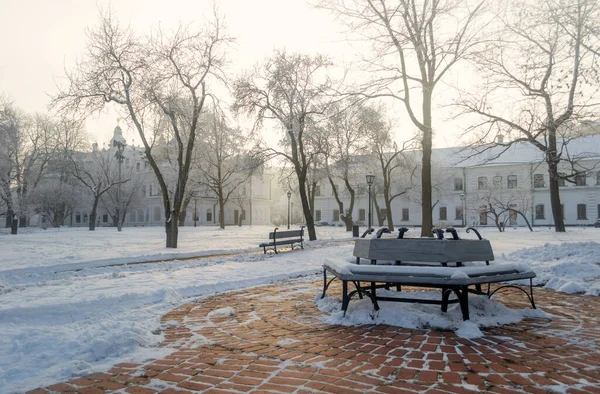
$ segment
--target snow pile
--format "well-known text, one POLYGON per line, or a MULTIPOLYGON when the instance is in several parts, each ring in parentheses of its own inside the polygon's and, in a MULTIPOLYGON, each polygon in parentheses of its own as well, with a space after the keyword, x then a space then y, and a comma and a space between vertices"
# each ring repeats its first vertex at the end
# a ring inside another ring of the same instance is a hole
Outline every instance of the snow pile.
POLYGON ((582 293, 596 296, 600 295, 600 243, 594 242, 571 242, 559 244, 551 244, 547 243, 541 246, 533 247, 516 251, 502 257, 498 262, 517 262, 527 266, 538 275, 534 280, 534 285, 539 285, 549 289, 567 293, 582 293))
MULTIPOLYGON (((484 336, 478 327, 491 327, 520 322, 524 317, 535 318, 549 318, 551 317, 539 309, 532 313, 530 307, 523 310, 516 310, 509 308, 498 302, 481 295, 469 295, 469 302, 470 322, 464 322, 458 303, 449 305, 447 313, 442 312, 439 305, 432 305, 406 302, 379 302, 380 310, 375 311, 369 298, 351 300, 345 317, 341 309, 341 298, 327 297, 321 299, 320 295, 315 300, 318 308, 327 315, 322 320, 329 324, 336 324, 348 326, 377 324, 383 324, 412 329, 425 329, 448 330, 456 331, 458 336, 469 339, 484 336)), ((411 299, 417 299, 440 300, 440 291, 416 291, 414 292, 402 292, 401 297, 411 299)), ((398 297, 400 293, 380 289, 378 295, 388 297, 398 297)))

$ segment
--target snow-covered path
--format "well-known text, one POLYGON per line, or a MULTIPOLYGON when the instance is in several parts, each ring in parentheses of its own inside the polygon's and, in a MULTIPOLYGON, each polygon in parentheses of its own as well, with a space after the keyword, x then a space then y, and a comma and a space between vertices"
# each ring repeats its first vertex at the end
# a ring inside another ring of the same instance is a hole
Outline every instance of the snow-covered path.
MULTIPOLYGON (((327 258, 351 258, 352 248, 348 233, 338 227, 318 228, 319 241, 309 242, 305 250, 264 256, 258 246, 273 228, 265 226, 221 229, 211 228, 182 228, 179 249, 167 251, 164 247, 164 231, 160 228, 125 228, 121 233, 105 228, 93 233, 82 229, 61 229, 0 236, 0 381, 0 393, 20 392, 96 371, 106 370, 115 363, 161 356, 170 350, 156 346, 162 341, 160 319, 168 311, 198 298, 320 272, 322 262, 327 258), (126 263, 200 255, 213 256, 197 259, 141 264, 126 263), (220 256, 214 256, 220 253, 236 253, 220 256)), ((600 238, 600 229, 574 229, 563 235, 540 229, 533 233, 520 229, 500 233, 490 228, 482 232, 491 242, 498 262, 515 261, 533 266, 542 284, 556 278, 551 287, 565 291, 600 291, 600 271, 593 256, 600 256, 600 245, 594 241, 600 238)), ((411 229, 409 236, 416 236, 419 229, 411 229)), ((473 234, 460 234, 473 239, 473 234)))

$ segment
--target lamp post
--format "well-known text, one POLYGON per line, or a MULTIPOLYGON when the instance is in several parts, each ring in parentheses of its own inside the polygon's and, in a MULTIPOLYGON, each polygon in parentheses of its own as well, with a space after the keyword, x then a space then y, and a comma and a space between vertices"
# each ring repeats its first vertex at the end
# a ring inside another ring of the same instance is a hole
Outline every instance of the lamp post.
POLYGON ((466 222, 465 213, 466 215, 465 208, 465 194, 463 193, 461 194, 460 195, 461 204, 462 216, 462 227, 465 227, 466 222))
POLYGON ((117 151, 114 156, 117 158, 118 164, 118 179, 117 202, 117 228, 119 232, 122 231, 121 214, 121 206, 120 202, 121 186, 122 173, 121 172, 122 164, 124 157, 123 152, 127 143, 119 141, 113 138, 113 146, 117 147, 117 151))
POLYGON ((287 194, 288 202, 287 219, 287 229, 290 229, 290 205, 291 195, 291 191, 288 191, 287 194))
POLYGON ((370 173, 366 175, 366 180, 368 187, 368 228, 370 229, 372 224, 372 220, 371 205, 372 205, 371 200, 371 186, 373 185, 375 177, 373 174, 370 173))

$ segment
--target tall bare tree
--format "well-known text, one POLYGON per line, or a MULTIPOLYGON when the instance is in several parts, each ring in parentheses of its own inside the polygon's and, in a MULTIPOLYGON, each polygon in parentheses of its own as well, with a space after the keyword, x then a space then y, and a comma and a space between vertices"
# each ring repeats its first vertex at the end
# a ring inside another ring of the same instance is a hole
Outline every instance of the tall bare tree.
POLYGON ((196 165, 199 171, 197 182, 200 187, 209 189, 216 197, 219 205, 219 227, 225 229, 225 206, 232 196, 235 196, 241 186, 251 177, 261 164, 257 156, 251 155, 244 147, 245 137, 240 129, 229 127, 224 116, 217 111, 212 111, 204 117, 199 138, 201 142, 202 151, 197 153, 196 165))
POLYGON ((341 220, 345 223, 347 231, 351 231, 354 220, 352 214, 354 210, 356 191, 355 183, 356 179, 355 173, 357 168, 363 164, 361 160, 367 151, 368 137, 361 125, 361 112, 365 108, 361 105, 354 105, 350 102, 343 102, 332 107, 332 114, 329 118, 324 129, 325 135, 322 148, 327 176, 332 187, 333 193, 339 208, 341 220), (335 180, 342 180, 348 195, 342 196, 335 180), (346 196, 349 203, 347 207, 344 206, 344 201, 346 196))
POLYGON ((435 89, 458 62, 465 57, 478 42, 478 28, 475 23, 484 3, 459 0, 320 0, 318 6, 331 10, 347 23, 352 31, 366 40, 374 50, 373 55, 363 54, 369 68, 377 77, 362 89, 360 94, 369 97, 387 97, 400 101, 405 108, 412 122, 419 130, 422 153, 421 175, 422 195, 422 236, 432 236, 431 158, 434 127, 432 114, 435 89))
POLYGON ((325 73, 332 63, 325 57, 293 54, 278 51, 260 68, 256 68, 252 74, 247 74, 235 82, 234 87, 235 104, 234 108, 237 112, 256 116, 255 129, 268 119, 274 119, 283 127, 284 135, 280 143, 280 148, 265 148, 266 154, 287 160, 293 168, 298 180, 298 190, 310 240, 316 240, 316 234, 313 214, 311 210, 308 188, 308 173, 319 152, 312 149, 310 133, 311 123, 324 113, 331 100, 328 94, 333 84, 325 73))
POLYGON ((566 232, 560 203, 559 180, 564 179, 573 182, 575 178, 588 172, 569 153, 568 144, 577 135, 574 131, 582 120, 597 117, 597 107, 600 102, 598 91, 598 56, 587 49, 598 45, 598 36, 591 33, 600 19, 598 5, 595 0, 550 0, 542 3, 533 1, 519 2, 506 1, 498 5, 497 20, 499 24, 485 50, 476 57, 477 64, 486 79, 478 94, 465 94, 458 103, 467 115, 477 115, 480 121, 467 130, 471 133, 478 132, 478 141, 485 142, 477 148, 478 152, 491 152, 488 156, 492 159, 507 151, 512 145, 525 142, 531 144, 541 152, 548 169, 551 206, 556 232, 566 232), (571 172, 561 174, 561 163, 570 163, 571 172), (511 103, 502 107, 496 102, 511 103))
POLYGON ((68 75, 69 86, 59 92, 53 101, 54 105, 62 110, 77 111, 85 115, 104 109, 108 103, 114 103, 124 112, 139 134, 145 150, 145 156, 154 172, 161 190, 165 217, 166 247, 176 249, 178 238, 178 218, 183 206, 200 116, 215 84, 224 82, 223 68, 225 64, 224 50, 230 39, 224 36, 219 18, 215 15, 204 29, 179 28, 170 35, 164 34, 160 29, 151 37, 139 37, 129 28, 123 28, 109 12, 102 15, 98 26, 88 32, 88 54, 68 75), (171 163, 160 161, 154 152, 155 125, 160 125, 173 154, 171 163), (166 179, 164 168, 174 169, 176 173, 175 179, 166 179))
POLYGON ((386 218, 388 228, 392 231, 394 230, 392 209, 391 204, 394 199, 408 193, 415 183, 414 178, 417 172, 418 166, 413 160, 411 156, 406 155, 406 151, 411 145, 412 141, 406 141, 401 148, 394 140, 391 123, 385 117, 385 113, 381 107, 366 107, 361 115, 360 132, 367 135, 372 144, 371 152, 372 160, 372 166, 376 169, 375 173, 380 175, 377 180, 376 190, 383 195, 385 211, 385 215, 381 215, 378 201, 374 200, 377 210, 378 217, 385 216, 379 220, 380 224, 386 218))
POLYGON ((72 174, 80 183, 92 196, 92 207, 89 218, 89 230, 94 231, 96 226, 97 208, 102 196, 109 191, 115 186, 128 181, 128 179, 123 180, 119 179, 114 170, 114 165, 115 161, 110 155, 111 151, 95 151, 91 152, 77 152, 70 159, 71 163, 70 170, 72 174))

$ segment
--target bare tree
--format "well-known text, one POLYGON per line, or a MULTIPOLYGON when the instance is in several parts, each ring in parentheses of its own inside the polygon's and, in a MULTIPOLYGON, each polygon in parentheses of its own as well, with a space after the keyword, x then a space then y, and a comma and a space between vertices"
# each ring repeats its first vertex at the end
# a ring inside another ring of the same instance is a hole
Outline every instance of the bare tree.
POLYGON ((0 139, 2 147, 0 151, 0 197, 7 206, 6 225, 12 228, 12 232, 16 234, 18 226, 24 227, 28 225, 28 215, 36 212, 36 207, 31 204, 31 196, 35 194, 36 189, 44 177, 60 175, 61 177, 65 175, 62 171, 62 165, 64 161, 74 150, 82 147, 85 142, 85 137, 80 124, 64 118, 58 119, 53 119, 45 115, 37 114, 33 116, 28 116, 19 110, 5 99, 0 104, 0 139))
POLYGON ((599 102, 597 73, 598 57, 586 48, 597 45, 598 37, 590 32, 600 18, 597 2, 585 0, 568 1, 564 0, 551 0, 543 3, 533 2, 503 2, 498 6, 497 19, 501 24, 485 50, 476 57, 476 62, 486 79, 484 86, 479 89, 482 95, 465 94, 458 103, 466 115, 477 115, 480 121, 468 129, 469 134, 477 131, 478 153, 488 152, 491 160, 509 149, 512 145, 525 142, 531 144, 543 154, 543 159, 548 168, 551 205, 556 232, 566 232, 560 204, 559 180, 564 179, 573 182, 575 177, 585 174, 587 170, 581 166, 583 156, 576 158, 570 156, 568 146, 572 139, 577 137, 574 131, 582 120, 596 117, 599 102), (571 173, 560 174, 561 163, 571 163, 571 173), (498 100, 513 102, 513 106, 505 107, 495 105, 498 100))
POLYGON ((327 176, 339 209, 341 220, 345 223, 347 231, 351 231, 354 220, 352 214, 354 210, 356 190, 354 183, 356 169, 361 163, 361 159, 367 151, 368 140, 367 135, 360 126, 361 119, 360 114, 365 108, 361 105, 354 105, 350 102, 342 102, 332 108, 333 113, 329 118, 325 127, 324 140, 322 144, 322 148, 327 176), (341 195, 336 179, 341 180, 347 192, 345 196, 341 195), (347 197, 349 203, 346 209, 343 197, 347 197))
POLYGON ((101 197, 115 186, 128 181, 128 179, 121 180, 116 176, 113 165, 114 161, 108 154, 111 151, 94 151, 92 152, 81 152, 77 153, 70 158, 71 162, 71 173, 92 196, 92 207, 89 218, 89 230, 94 232, 96 225, 97 210, 101 197))
POLYGON ((225 228, 225 206, 231 197, 236 195, 238 190, 253 174, 261 164, 261 160, 243 149, 245 137, 240 129, 228 127, 224 116, 215 110, 207 114, 203 120, 200 135, 202 150, 197 155, 196 165, 199 171, 198 185, 208 189, 216 196, 220 210, 219 221, 220 228, 225 228))
POLYGON ((365 54, 365 60, 370 70, 376 75, 376 79, 370 82, 362 89, 360 94, 367 97, 387 97, 400 101, 404 106, 412 122, 419 130, 422 153, 421 178, 422 194, 422 236, 432 236, 431 158, 434 127, 432 120, 433 102, 435 89, 454 66, 470 52, 477 43, 478 29, 475 22, 482 10, 482 2, 471 5, 471 1, 459 0, 365 0, 320 0, 318 6, 331 10, 347 23, 352 31, 368 41, 374 49, 373 57, 365 54))
POLYGON ((236 81, 234 87, 235 104, 234 111, 256 116, 255 129, 268 119, 274 119, 282 126, 284 133, 279 149, 273 148, 265 148, 267 155, 283 158, 292 165, 298 181, 298 187, 304 216, 310 240, 316 240, 316 234, 309 196, 309 170, 319 152, 311 150, 310 131, 311 122, 315 122, 317 117, 323 114, 331 101, 327 94, 333 85, 325 73, 331 63, 327 57, 292 54, 278 51, 260 68, 255 69, 252 75, 248 74, 236 81))
POLYGON ((401 148, 393 139, 392 124, 385 119, 385 114, 382 108, 367 107, 362 113, 360 131, 367 135, 372 144, 372 155, 375 162, 376 173, 381 175, 378 180, 376 188, 378 192, 383 195, 385 211, 385 215, 381 215, 378 202, 375 200, 377 216, 386 216, 378 221, 382 226, 382 220, 387 220, 387 225, 390 230, 394 230, 391 204, 394 199, 408 193, 414 185, 414 180, 418 167, 405 152, 412 142, 407 140, 401 148))
POLYGON ((218 16, 204 29, 193 30, 181 27, 169 36, 159 30, 153 37, 141 38, 128 28, 121 27, 111 14, 101 15, 100 25, 88 32, 88 52, 86 58, 77 64, 74 71, 67 75, 69 83, 68 88, 60 91, 53 101, 55 107, 65 110, 78 111, 86 115, 104 109, 107 103, 115 103, 123 110, 138 133, 144 146, 146 158, 154 172, 161 190, 165 217, 166 247, 176 249, 178 237, 178 218, 183 206, 199 121, 207 99, 211 94, 212 83, 220 83, 224 81, 223 68, 225 61, 223 49, 231 39, 224 37, 218 16), (173 151, 173 159, 171 163, 160 162, 154 153, 154 138, 158 133, 152 126, 162 125, 162 131, 167 137, 167 142, 173 151), (176 176, 170 184, 164 173, 164 167, 175 169, 176 176))

